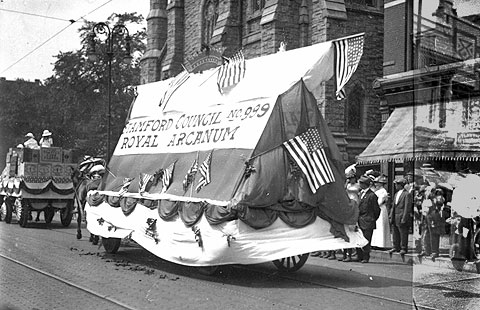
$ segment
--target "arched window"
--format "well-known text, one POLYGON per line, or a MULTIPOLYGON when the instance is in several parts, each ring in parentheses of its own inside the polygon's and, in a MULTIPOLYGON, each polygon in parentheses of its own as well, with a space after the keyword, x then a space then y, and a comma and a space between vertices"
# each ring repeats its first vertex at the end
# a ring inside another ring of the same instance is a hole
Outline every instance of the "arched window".
POLYGON ((348 132, 356 132, 361 133, 363 121, 363 103, 365 98, 365 94, 363 88, 360 84, 356 84, 349 94, 348 92, 346 103, 346 126, 348 132))
POLYGON ((205 45, 209 45, 214 31, 216 22, 218 17, 218 10, 219 0, 206 0, 204 5, 203 12, 203 19, 202 28, 203 42, 205 45))
POLYGON ((255 12, 263 10, 263 9, 265 6, 265 0, 251 0, 251 2, 252 12, 255 13, 255 12))

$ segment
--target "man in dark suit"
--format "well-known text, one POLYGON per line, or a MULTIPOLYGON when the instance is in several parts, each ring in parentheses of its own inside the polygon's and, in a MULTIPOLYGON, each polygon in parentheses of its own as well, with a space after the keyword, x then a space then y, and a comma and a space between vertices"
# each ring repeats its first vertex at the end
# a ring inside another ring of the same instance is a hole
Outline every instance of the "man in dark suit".
POLYGON ((358 182, 360 186, 361 190, 359 194, 360 201, 359 204, 359 214, 358 223, 361 230, 364 236, 368 240, 368 244, 362 248, 357 249, 357 255, 359 260, 363 263, 368 263, 370 258, 371 242, 373 231, 376 227, 376 221, 380 214, 380 208, 378 204, 378 198, 376 194, 370 189, 371 181, 369 177, 365 176, 361 176, 358 182))
POLYGON ((407 253, 408 249, 408 239, 409 229, 412 224, 412 213, 413 199, 411 194, 405 189, 406 179, 399 179, 394 182, 396 192, 393 199, 392 208, 390 211, 389 218, 393 234, 393 242, 394 248, 390 250, 390 253, 395 252, 400 252, 402 255, 407 253))

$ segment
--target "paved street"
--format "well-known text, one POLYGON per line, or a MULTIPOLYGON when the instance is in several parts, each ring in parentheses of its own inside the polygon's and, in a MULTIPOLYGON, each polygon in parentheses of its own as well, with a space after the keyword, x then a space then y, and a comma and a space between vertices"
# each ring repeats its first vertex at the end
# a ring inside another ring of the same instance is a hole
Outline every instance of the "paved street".
POLYGON ((118 254, 109 256, 100 248, 89 243, 86 237, 79 241, 75 237, 75 229, 73 224, 68 228, 61 227, 57 215, 52 224, 31 223, 28 228, 21 228, 14 219, 10 225, 0 221, 0 309, 76 309, 80 307, 92 309, 317 309, 348 309, 360 306, 366 309, 412 309, 413 295, 419 309, 480 309, 480 275, 418 265, 411 266, 400 263, 374 259, 370 264, 346 263, 310 257, 305 266, 296 273, 280 274, 272 263, 246 266, 224 266, 218 275, 212 276, 203 275, 194 268, 176 265, 162 260, 133 244, 123 244, 118 254))

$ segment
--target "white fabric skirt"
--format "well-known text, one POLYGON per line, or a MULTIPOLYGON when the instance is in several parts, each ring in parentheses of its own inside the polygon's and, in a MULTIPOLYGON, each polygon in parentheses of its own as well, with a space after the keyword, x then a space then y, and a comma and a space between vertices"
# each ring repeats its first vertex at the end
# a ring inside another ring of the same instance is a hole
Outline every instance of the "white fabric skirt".
POLYGON ((380 208, 381 210, 380 215, 376 222, 376 228, 373 232, 371 243, 371 246, 382 248, 388 248, 392 247, 391 235, 389 221, 388 213, 386 205, 381 205, 380 208))

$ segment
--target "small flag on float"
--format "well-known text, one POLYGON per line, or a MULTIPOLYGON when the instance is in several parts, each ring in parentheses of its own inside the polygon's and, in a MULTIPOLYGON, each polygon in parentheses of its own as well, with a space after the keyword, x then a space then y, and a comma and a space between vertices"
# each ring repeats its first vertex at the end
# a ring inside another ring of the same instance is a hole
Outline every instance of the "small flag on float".
POLYGON ((169 84, 167 89, 160 100, 159 106, 163 106, 164 110, 166 106, 171 97, 180 86, 190 77, 190 73, 186 70, 184 69, 183 71, 173 78, 171 82, 169 84))
POLYGON ((152 184, 153 178, 154 176, 150 174, 146 173, 142 173, 140 174, 139 183, 139 193, 142 194, 146 192, 148 192, 149 189, 152 184))
POLYGON ((189 189, 188 188, 193 181, 198 170, 198 154, 197 152, 197 157, 187 172, 187 173, 183 182, 183 188, 185 192, 189 189))
POLYGON ((210 172, 211 164, 211 160, 213 151, 211 151, 208 155, 207 157, 199 168, 199 172, 201 176, 196 188, 196 192, 199 192, 204 186, 208 185, 211 181, 211 176, 210 172))
POLYGON ((162 180, 162 184, 163 188, 162 189, 162 193, 165 193, 171 184, 173 180, 173 175, 175 164, 175 162, 172 163, 172 164, 163 170, 162 180))
POLYGON ((233 86, 239 83, 243 78, 245 74, 246 68, 245 59, 242 51, 240 51, 230 58, 224 57, 224 62, 221 66, 218 72, 217 81, 219 92, 223 94, 225 89, 229 87, 233 86))
POLYGON ((128 192, 128 189, 130 185, 134 179, 135 178, 124 178, 122 186, 120 190, 119 191, 119 196, 122 196, 128 192))

